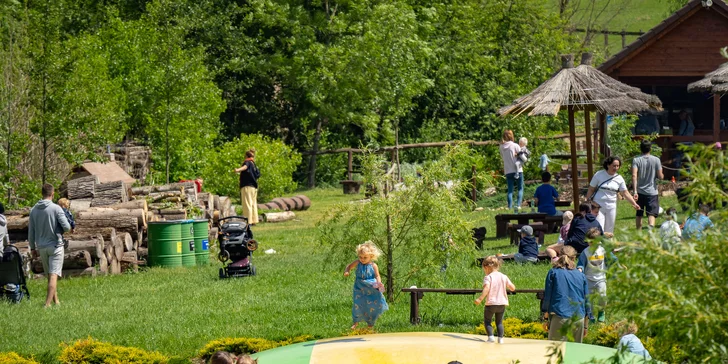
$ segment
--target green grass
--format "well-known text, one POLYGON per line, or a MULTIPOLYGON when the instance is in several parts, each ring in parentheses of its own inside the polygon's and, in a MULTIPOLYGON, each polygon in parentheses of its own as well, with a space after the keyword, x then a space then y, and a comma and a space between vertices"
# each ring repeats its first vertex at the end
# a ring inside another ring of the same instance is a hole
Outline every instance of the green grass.
MULTIPOLYGON (((306 191, 313 202, 310 210, 297 213, 297 220, 278 224, 260 224, 253 229, 261 247, 252 260, 259 270, 256 277, 222 280, 217 279, 218 262, 205 268, 147 269, 135 274, 91 278, 87 277, 64 279, 59 282, 60 308, 43 309, 45 280, 30 281, 32 300, 17 305, 1 304, 0 311, 3 329, 0 338, 0 351, 13 351, 48 358, 57 356, 60 343, 91 337, 116 344, 154 350, 179 358, 191 358, 209 341, 225 337, 257 337, 277 339, 306 334, 319 338, 344 335, 350 325, 352 278, 343 278, 343 268, 350 260, 333 265, 325 263, 327 252, 317 240, 315 224, 333 204, 363 197, 342 195, 339 189, 306 191), (261 252, 271 247, 278 253, 268 256, 261 252)), ((448 296, 441 294, 427 294, 421 302, 422 324, 416 327, 409 324, 409 296, 401 293, 376 325, 377 332, 414 331, 472 331, 482 320, 482 307, 474 307, 473 296, 448 296)), ((522 266, 508 263, 502 269, 519 288, 541 288, 549 265, 522 266)), ((514 252, 516 248, 508 245, 507 239, 494 239, 494 210, 468 213, 475 225, 489 227, 483 255, 514 252)), ((447 288, 480 288, 483 271, 473 264, 449 267, 444 278, 447 288)), ((506 316, 534 321, 539 313, 538 302, 531 294, 513 296, 506 316)), ((620 221, 633 228, 633 211, 623 202, 618 213, 620 221)), ((557 236, 549 235, 546 243, 552 243, 557 236)))

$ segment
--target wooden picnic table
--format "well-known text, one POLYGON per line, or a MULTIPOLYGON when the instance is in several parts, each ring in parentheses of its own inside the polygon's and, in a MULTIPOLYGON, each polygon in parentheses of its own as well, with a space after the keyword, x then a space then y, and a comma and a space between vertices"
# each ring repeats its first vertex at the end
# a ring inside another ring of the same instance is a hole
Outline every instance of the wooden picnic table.
POLYGON ((532 220, 535 221, 544 220, 548 214, 544 213, 532 212, 533 213, 509 214, 499 214, 495 216, 496 224, 496 238, 502 238, 508 236, 507 226, 509 222, 513 220, 517 220, 519 224, 524 225, 528 225, 532 220))
MULTIPOLYGON (((411 300, 410 307, 410 322, 417 325, 420 321, 419 310, 419 302, 423 297, 425 292, 432 293, 445 293, 449 295, 457 295, 478 294, 482 292, 482 288, 478 289, 446 288, 404 288, 400 291, 410 293, 411 300)), ((538 300, 539 298, 539 311, 542 304, 540 304, 544 297, 544 289, 518 289, 515 291, 507 291, 507 294, 512 295, 523 293, 535 293, 538 300)))

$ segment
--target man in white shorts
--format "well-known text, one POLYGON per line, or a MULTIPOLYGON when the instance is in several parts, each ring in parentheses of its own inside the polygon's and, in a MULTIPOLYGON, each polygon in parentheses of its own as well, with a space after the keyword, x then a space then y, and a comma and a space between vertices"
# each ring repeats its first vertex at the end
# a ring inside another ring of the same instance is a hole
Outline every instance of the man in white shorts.
POLYGON ((30 213, 28 231, 28 238, 33 258, 40 256, 45 273, 48 279, 48 286, 45 307, 49 307, 51 303, 60 304, 57 293, 57 280, 62 274, 62 270, 64 254, 64 244, 62 238, 63 233, 70 230, 70 225, 61 207, 52 202, 54 194, 54 187, 49 184, 43 184, 42 191, 43 199, 37 202, 30 213))

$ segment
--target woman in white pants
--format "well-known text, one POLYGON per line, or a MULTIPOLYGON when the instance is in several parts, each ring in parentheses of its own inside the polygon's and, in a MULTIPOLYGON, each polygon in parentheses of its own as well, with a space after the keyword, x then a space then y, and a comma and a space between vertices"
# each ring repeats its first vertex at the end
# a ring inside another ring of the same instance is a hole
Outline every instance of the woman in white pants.
POLYGON ((587 200, 593 200, 601 206, 600 212, 604 221, 600 221, 604 232, 608 232, 613 233, 615 224, 617 208, 617 194, 621 194, 636 209, 640 208, 631 195, 627 192, 627 188, 623 177, 617 173, 622 164, 620 159, 615 156, 610 156, 605 159, 603 163, 603 170, 598 171, 593 177, 590 183, 587 194, 587 200))

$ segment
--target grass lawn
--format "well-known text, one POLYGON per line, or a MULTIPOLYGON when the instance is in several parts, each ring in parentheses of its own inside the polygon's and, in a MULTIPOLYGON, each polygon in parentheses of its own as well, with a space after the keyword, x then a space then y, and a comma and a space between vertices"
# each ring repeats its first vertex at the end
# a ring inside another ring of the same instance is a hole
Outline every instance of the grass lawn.
MULTIPOLYGON (((226 337, 257 337, 277 339, 307 334, 318 338, 344 335, 351 324, 351 292, 354 279, 342 277, 343 267, 356 257, 332 265, 325 262, 327 253, 318 242, 315 224, 332 205, 363 197, 342 195, 339 189, 305 191, 313 202, 310 211, 297 212, 298 220, 277 224, 260 224, 253 229, 261 248, 252 259, 259 270, 256 277, 222 280, 217 278, 218 262, 204 268, 146 269, 134 274, 92 278, 88 277, 64 279, 59 282, 60 308, 43 309, 45 280, 30 281, 32 300, 16 305, 0 304, 0 319, 3 323, 0 351, 14 351, 24 354, 35 354, 38 359, 57 357, 60 343, 91 337, 116 344, 154 350, 179 358, 192 358, 209 341, 226 337), (278 252, 270 256, 261 252, 271 247, 278 252)), ((409 295, 401 294, 377 323, 377 332, 414 331, 472 331, 482 320, 482 307, 473 306, 473 296, 448 296, 441 294, 427 294, 421 302, 423 324, 416 326, 409 325, 409 295)), ((533 266, 505 265, 502 269, 519 288, 541 288, 549 265, 544 263, 533 266)), ((507 239, 494 239, 494 215, 498 212, 487 209, 467 215, 479 226, 487 225, 488 235, 482 255, 515 252, 515 247, 508 246, 507 239)), ((482 269, 474 265, 451 266, 445 274, 446 287, 479 288, 482 281, 482 269)), ((530 294, 514 296, 506 315, 533 322, 539 313, 538 301, 530 294)), ((634 228, 633 209, 621 202, 618 218, 627 227, 634 228)), ((555 241, 557 235, 548 235, 547 244, 555 241)))

